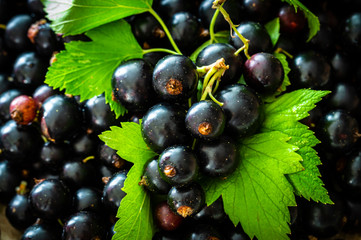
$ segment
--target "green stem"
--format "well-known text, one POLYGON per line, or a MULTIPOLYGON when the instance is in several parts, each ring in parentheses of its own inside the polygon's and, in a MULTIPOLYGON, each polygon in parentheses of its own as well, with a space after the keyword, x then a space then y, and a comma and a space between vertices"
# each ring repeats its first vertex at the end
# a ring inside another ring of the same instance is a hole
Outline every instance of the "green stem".
MULTIPOLYGON (((222 6, 223 5, 216 5, 217 9, 219 9, 222 14, 227 22, 229 23, 232 29, 241 40, 242 41, 244 45, 242 48, 242 50, 244 50, 245 55, 249 60, 250 56, 248 52, 249 44, 249 40, 245 38, 242 34, 240 34, 236 27, 236 25, 234 25, 229 15, 226 11, 222 6)), ((238 53, 241 51, 237 51, 238 53)))
POLYGON ((175 50, 178 54, 182 54, 171 35, 167 27, 164 22, 158 14, 151 8, 148 11, 155 17, 162 27, 168 38, 171 44, 175 50))
POLYGON ((210 37, 210 44, 214 43, 212 42, 217 42, 214 31, 214 28, 216 20, 219 14, 219 9, 216 9, 216 10, 213 16, 209 27, 210 37))
MULTIPOLYGON (((223 106, 223 103, 218 101, 213 95, 210 91, 209 93, 209 96, 212 100, 213 101, 221 107, 223 106)), ((218 80, 217 83, 219 82, 218 80)))
POLYGON ((192 105, 192 100, 191 96, 188 100, 188 103, 189 109, 192 105))
POLYGON ((144 49, 142 50, 143 54, 144 55, 148 53, 155 52, 164 52, 172 54, 180 54, 176 52, 169 49, 161 48, 152 48, 150 49, 144 49))
POLYGON ((203 94, 202 92, 202 96, 200 100, 200 101, 205 100, 209 94, 210 93, 212 92, 212 87, 215 81, 222 76, 222 75, 225 70, 223 69, 219 69, 212 77, 209 81, 205 89, 204 90, 203 94))
POLYGON ((221 79, 218 79, 216 83, 216 85, 213 90, 212 93, 213 95, 217 90, 219 86, 220 80, 221 79))
POLYGON ((275 53, 283 53, 284 54, 291 59, 293 59, 293 55, 292 55, 285 50, 281 48, 277 48, 275 51, 275 53))
POLYGON ((215 68, 211 68, 207 73, 205 77, 204 76, 202 91, 202 95, 204 92, 206 87, 207 87, 209 80, 210 78, 211 80, 212 75, 216 73, 217 71, 217 69, 215 68))

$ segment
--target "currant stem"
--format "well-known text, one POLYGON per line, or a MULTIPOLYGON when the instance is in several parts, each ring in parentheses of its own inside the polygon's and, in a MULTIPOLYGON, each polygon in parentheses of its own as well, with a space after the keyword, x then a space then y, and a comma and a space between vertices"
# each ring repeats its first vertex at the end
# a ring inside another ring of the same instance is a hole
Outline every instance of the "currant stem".
MULTIPOLYGON (((245 56, 248 58, 246 59, 250 59, 250 56, 248 52, 249 44, 249 40, 245 38, 242 34, 240 34, 236 27, 236 25, 234 25, 229 15, 225 9, 223 7, 223 3, 226 1, 224 0, 214 0, 212 8, 220 9, 219 10, 222 14, 225 20, 230 24, 231 28, 241 40, 243 42, 244 46, 240 48, 240 49, 236 51, 235 55, 238 55, 243 49, 245 54, 245 56)), ((232 34, 231 32, 231 37, 235 37, 232 34)))
POLYGON ((216 20, 219 14, 219 9, 216 9, 215 13, 214 13, 209 27, 210 39, 210 44, 213 44, 211 43, 215 42, 217 43, 216 37, 214 32, 214 28, 216 20))
POLYGON ((284 54, 291 59, 293 59, 293 55, 292 55, 285 50, 281 48, 277 48, 275 51, 275 53, 283 53, 284 54))
MULTIPOLYGON (((215 98, 211 92, 209 92, 209 96, 212 100, 213 101, 221 107, 223 106, 223 103, 219 101, 215 98)), ((218 80, 217 83, 219 82, 218 80)))
POLYGON ((153 48, 149 49, 144 49, 142 50, 143 54, 144 55, 148 53, 155 52, 164 52, 169 53, 175 55, 179 54, 179 53, 169 49, 161 48, 153 48))
POLYGON ((161 18, 153 9, 154 8, 150 8, 148 11, 154 16, 161 25, 169 40, 174 49, 177 53, 182 55, 182 54, 171 35, 167 27, 164 22, 161 18))

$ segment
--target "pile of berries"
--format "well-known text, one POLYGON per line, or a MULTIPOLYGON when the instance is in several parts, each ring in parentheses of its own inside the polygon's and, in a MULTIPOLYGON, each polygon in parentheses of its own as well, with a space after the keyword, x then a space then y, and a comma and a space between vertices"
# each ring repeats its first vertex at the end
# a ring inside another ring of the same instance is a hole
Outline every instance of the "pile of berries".
MULTIPOLYGON (((63 37, 54 33, 45 17, 44 8, 40 0, 0 0, 0 164, 0 202, 6 206, 5 214, 10 224, 19 231, 22 240, 33 239, 111 239, 114 233, 114 226, 119 205, 126 194, 121 190, 132 164, 118 156, 116 152, 98 139, 100 133, 127 121, 141 123, 142 136, 147 146, 160 156, 147 162, 139 183, 151 194, 155 221, 159 229, 153 240, 200 239, 249 239, 240 226, 234 226, 224 211, 222 197, 209 206, 205 206, 205 193, 197 180, 204 178, 227 178, 240 163, 238 139, 257 133, 264 120, 264 100, 278 92, 284 83, 285 70, 281 62, 271 53, 278 52, 285 53, 291 70, 289 76, 291 83, 287 91, 303 88, 331 90, 331 94, 302 121, 313 130, 322 142, 317 147, 323 165, 319 168, 334 205, 325 205, 298 199, 298 208, 291 208, 291 239, 328 238, 351 239, 360 233, 361 209, 361 147, 359 142, 361 63, 358 56, 361 52, 361 5, 358 0, 347 0, 341 5, 325 0, 303 1, 319 18, 322 28, 311 41, 306 42, 309 33, 305 14, 278 0, 228 0, 222 5, 237 26, 237 30, 248 42, 232 31, 228 43, 213 43, 202 49, 192 62, 190 55, 209 37, 210 31, 219 32, 231 28, 221 14, 212 22, 214 12, 212 8, 213 0, 192 1, 168 0, 154 0, 153 7, 167 24, 175 43, 184 55, 150 51, 141 59, 133 59, 123 62, 116 69, 111 80, 114 98, 129 111, 117 120, 102 94, 83 102, 76 96, 69 96, 44 84, 47 69, 56 59, 56 53, 64 49, 64 43, 72 41, 91 41, 84 35, 63 37), (280 37, 275 47, 264 25, 278 16, 280 23, 280 37)), ((145 49, 172 48, 159 22, 149 12, 127 18, 138 43, 145 49)))

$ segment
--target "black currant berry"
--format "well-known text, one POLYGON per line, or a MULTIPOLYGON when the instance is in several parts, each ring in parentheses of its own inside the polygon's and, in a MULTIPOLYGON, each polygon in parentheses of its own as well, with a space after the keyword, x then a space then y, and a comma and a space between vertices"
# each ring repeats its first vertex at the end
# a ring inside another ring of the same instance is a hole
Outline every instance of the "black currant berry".
POLYGON ((69 211, 71 207, 72 201, 72 197, 70 192, 68 188, 61 180, 55 179, 45 179, 36 184, 31 191, 29 195, 29 200, 32 206, 32 210, 36 216, 46 219, 56 219, 60 217, 66 216, 69 211))
POLYGON ((296 11, 294 7, 288 4, 287 4, 282 7, 279 10, 278 16, 280 20, 280 28, 281 32, 285 33, 294 34, 300 33, 306 26, 307 24, 307 20, 303 12, 304 11, 296 11))
POLYGON ((62 229, 60 225, 58 224, 42 221, 44 222, 34 224, 26 229, 23 234, 21 240, 57 240, 61 239, 61 235, 62 229))
POLYGON ((172 187, 168 194, 168 198, 167 201, 172 210, 180 215, 185 218, 189 216, 192 216, 196 214, 201 210, 204 205, 205 201, 205 195, 204 191, 201 186, 197 183, 194 182, 188 185, 178 187, 176 186, 172 187))
POLYGON ((66 222, 64 223, 62 237, 63 240, 76 240, 74 239, 80 240, 101 239, 105 239, 106 235, 106 227, 103 220, 96 215, 95 213, 87 211, 80 211, 70 216, 66 222))
POLYGON ((166 103, 160 103, 150 108, 143 118, 142 125, 142 135, 144 140, 151 149, 159 153, 168 147, 174 145, 182 145, 189 144, 189 137, 185 130, 185 125, 184 121, 185 117, 185 110, 177 106, 166 103))
POLYGON ((101 144, 98 149, 98 155, 99 159, 103 164, 112 169, 117 170, 122 169, 125 167, 126 161, 119 156, 114 149, 111 148, 105 144, 101 144))
POLYGON ((349 197, 353 198, 355 200, 359 200, 361 196, 361 152, 358 152, 347 159, 344 168, 342 172, 342 176, 341 180, 342 188, 343 192, 349 197))
POLYGON ((280 61, 276 57, 271 54, 267 53, 257 53, 253 55, 246 61, 244 65, 244 78, 247 84, 261 94, 270 95, 276 92, 277 89, 281 86, 284 79, 284 70, 282 65, 280 61))
POLYGON ((295 56, 293 60, 290 65, 291 65, 291 79, 293 79, 295 85, 299 88, 311 88, 316 89, 324 87, 329 82, 331 73, 331 67, 329 63, 319 54, 313 51, 306 51, 308 52, 303 52, 295 56))
POLYGON ((220 240, 224 239, 224 238, 216 228, 211 225, 202 223, 201 223, 194 226, 190 229, 186 235, 186 236, 185 240, 220 240))
POLYGON ((60 175, 61 173, 61 179, 69 186, 72 190, 77 189, 81 187, 84 187, 89 186, 89 187, 97 185, 97 181, 98 179, 100 184, 100 177, 101 176, 97 177, 97 173, 95 168, 91 160, 84 162, 78 160, 78 159, 75 161, 71 161, 67 162, 63 165, 60 175))
POLYGON ((359 137, 359 128, 357 120, 349 114, 343 110, 335 110, 325 114, 321 119, 318 125, 317 131, 323 144, 327 147, 334 150, 343 151, 348 150, 352 147, 359 137))
POLYGON ((161 176, 159 171, 158 164, 158 159, 153 159, 155 160, 150 161, 146 166, 140 185, 142 185, 148 190, 155 193, 160 194, 167 194, 169 191, 171 187, 161 176))
POLYGON ((156 5, 155 3, 155 8, 163 18, 167 21, 173 17, 176 13, 180 12, 184 12, 186 11, 191 12, 195 7, 195 3, 190 1, 180 0, 157 0, 159 1, 154 1, 158 3, 156 5))
MULTIPOLYGON (((260 23, 254 22, 242 22, 237 28, 238 32, 242 35, 247 39, 249 40, 249 44, 248 53, 251 55, 255 54, 259 52, 270 52, 272 49, 272 42, 270 37, 267 31, 260 23)), ((236 35, 234 37, 230 37, 230 43, 237 49, 238 49, 244 46, 244 44, 240 38, 236 35)))
POLYGON ((199 161, 199 167, 201 172, 206 175, 214 177, 226 177, 235 171, 239 163, 240 159, 238 152, 238 148, 236 142, 232 139, 223 135, 221 138, 211 142, 202 142, 197 146, 197 150, 199 161))
POLYGON ((196 65, 199 67, 211 65, 221 58, 225 58, 225 64, 229 66, 229 68, 221 78, 221 85, 223 86, 234 83, 238 82, 242 74, 242 68, 243 64, 240 57, 235 55, 236 49, 232 45, 224 43, 215 43, 209 45, 203 49, 198 55, 196 61, 196 65))
POLYGON ((224 221, 227 217, 226 213, 225 213, 223 205, 223 201, 221 197, 211 204, 211 205, 203 207, 201 211, 196 214, 193 218, 198 221, 207 222, 220 222, 224 221))
POLYGON ((43 104, 41 108, 42 117, 41 120, 41 128, 43 135, 52 141, 56 142, 60 142, 66 140, 70 140, 75 137, 82 128, 83 118, 82 112, 78 104, 75 99, 71 98, 61 95, 55 95, 48 98, 43 104))
POLYGON ((158 161, 160 174, 167 182, 174 186, 179 186, 187 184, 195 180, 197 176, 198 172, 198 168, 197 159, 195 155, 189 147, 183 146, 173 146, 164 150, 159 157, 158 161))
POLYGON ((43 104, 44 101, 49 97, 54 95, 59 94, 59 91, 55 90, 51 87, 45 84, 43 84, 41 85, 35 89, 32 96, 39 104, 43 104))
POLYGON ((14 84, 19 87, 26 89, 31 88, 33 91, 37 87, 44 83, 45 77, 49 64, 49 63, 41 58, 34 52, 25 52, 18 56, 15 62, 13 67, 14 77, 14 84))
POLYGON ((17 15, 10 19, 6 26, 5 35, 5 42, 8 48, 14 51, 19 52, 23 52, 30 49, 31 47, 31 43, 27 36, 27 34, 28 30, 32 23, 32 19, 30 15, 24 14, 20 14, 22 15, 17 15))
POLYGON ((195 65, 188 57, 181 55, 168 55, 161 59, 156 65, 154 69, 153 76, 153 85, 154 89, 160 98, 171 101, 176 102, 183 102, 189 98, 195 91, 197 86, 198 80, 198 76, 197 69, 195 65))
POLYGON ((264 110, 263 103, 261 99, 255 91, 251 88, 245 85, 239 84, 232 84, 234 85, 229 85, 224 88, 216 94, 216 99, 223 103, 222 108, 226 115, 226 121, 227 121, 225 130, 227 133, 236 137, 240 137, 252 134, 256 132, 262 124, 264 119, 264 110))
POLYGON ((133 59, 125 62, 121 63, 113 73, 112 82, 113 93, 115 98, 129 110, 134 111, 143 111, 149 108, 153 101, 153 95, 154 95, 151 83, 152 83, 152 74, 153 68, 149 63, 142 59, 133 59))
POLYGON ((198 138, 204 140, 213 140, 219 137, 223 132, 225 125, 226 121, 225 114, 221 107, 216 103, 210 100, 205 100, 196 103, 192 105, 192 106, 188 111, 185 120, 185 124, 188 131, 193 137, 198 138))
POLYGON ((116 216, 118 208, 119 208, 121 200, 125 197, 126 193, 121 189, 124 187, 124 182, 126 179, 126 172, 118 172, 112 176, 104 187, 102 200, 104 205, 112 216, 116 216))
POLYGON ((43 165, 47 168, 54 172, 58 172, 66 159, 68 158, 69 154, 70 146, 67 144, 58 143, 54 143, 50 141, 46 142, 45 142, 41 148, 40 153, 40 160, 43 165))
POLYGON ((4 204, 11 200, 16 193, 16 187, 20 185, 21 179, 21 174, 20 170, 15 167, 16 166, 10 164, 9 161, 5 160, 0 162, 0 202, 4 204))
POLYGON ((262 22, 269 21, 271 17, 275 15, 277 10, 277 1, 271 0, 266 0, 268 1, 262 0, 242 0, 243 4, 244 10, 247 15, 247 19, 252 19, 253 21, 262 22))
POLYGON ((335 109, 344 109, 348 111, 353 111, 357 109, 359 105, 360 100, 358 96, 357 92, 353 85, 343 82, 338 82, 334 87, 332 94, 328 100, 330 106, 335 109))
POLYGON ((356 12, 351 15, 346 19, 345 24, 343 35, 344 35, 345 43, 344 43, 347 48, 353 51, 361 51, 361 12, 356 12))
POLYGON ((90 211, 94 212, 101 213, 103 208, 102 201, 101 199, 102 195, 101 191, 98 190, 94 188, 82 187, 77 190, 74 195, 73 200, 73 207, 75 211, 90 211))
POLYGON ((155 208, 155 218, 157 226, 161 229, 167 231, 173 231, 177 229, 182 223, 184 218, 181 216, 173 212, 170 208, 166 201, 159 203, 155 208))

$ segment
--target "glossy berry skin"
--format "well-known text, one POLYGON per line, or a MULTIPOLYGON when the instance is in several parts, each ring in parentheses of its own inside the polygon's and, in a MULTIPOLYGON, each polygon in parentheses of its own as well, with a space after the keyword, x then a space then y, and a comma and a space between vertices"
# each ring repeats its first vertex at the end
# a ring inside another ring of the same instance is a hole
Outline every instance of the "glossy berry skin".
POLYGON ((247 15, 247 19, 252 19, 253 21, 260 22, 268 21, 273 15, 275 10, 278 8, 274 6, 276 5, 277 7, 277 3, 276 1, 270 0, 267 1, 263 0, 242 0, 243 4, 244 10, 247 15))
POLYGON ((0 202, 4 204, 8 203, 15 195, 15 191, 16 187, 20 185, 21 179, 21 175, 20 170, 16 168, 12 165, 6 160, 4 160, 0 162, 0 202))
POLYGON ((223 203, 223 201, 221 197, 220 196, 217 200, 210 205, 208 206, 204 206, 201 211, 196 214, 193 218, 198 221, 207 222, 221 222, 225 220, 227 216, 224 210, 223 203))
POLYGON ((191 12, 195 7, 195 6, 194 2, 181 0, 159 0, 155 7, 156 10, 166 21, 172 18, 176 13, 181 12, 191 12))
POLYGON ((348 111, 353 111, 357 109, 359 105, 360 100, 357 93, 356 89, 350 84, 343 82, 338 82, 334 87, 332 94, 328 100, 329 103, 331 108, 338 109, 344 109, 348 111))
POLYGON ((104 225, 104 221, 92 212, 86 211, 82 211, 74 214, 70 216, 68 220, 65 223, 63 227, 62 239, 65 240, 75 240, 75 239, 79 240, 100 239, 105 239, 106 235, 106 229, 104 225))
POLYGON ((54 95, 59 94, 59 92, 51 87, 45 84, 43 84, 41 85, 35 89, 32 95, 33 99, 35 99, 40 105, 49 97, 54 95))
POLYGON ((197 152, 199 159, 199 165, 200 171, 204 174, 208 176, 217 177, 226 177, 235 171, 238 166, 240 159, 238 152, 238 148, 236 143, 231 137, 221 136, 221 138, 211 142, 201 142, 197 147, 197 152))
POLYGON ((11 117, 17 124, 23 125, 27 125, 33 122, 37 116, 37 111, 38 113, 39 107, 38 102, 31 97, 26 95, 21 95, 13 99, 13 100, 10 104, 9 109, 11 117))
POLYGON ((347 46, 351 51, 351 49, 356 50, 359 52, 361 51, 361 12, 356 12, 348 17, 345 22, 344 33, 343 33, 345 41, 345 46, 347 46))
POLYGON ((308 205, 302 208, 302 221, 305 230, 316 237, 321 238, 326 238, 331 237, 335 235, 342 229, 343 223, 343 219, 345 215, 345 204, 340 196, 335 195, 331 195, 331 199, 335 204, 324 204, 312 202, 308 205))
POLYGON ((178 12, 173 15, 171 19, 170 18, 169 30, 175 42, 182 52, 187 55, 192 53, 200 42, 201 26, 199 21, 197 17, 189 12, 178 12))
POLYGON ((294 7, 290 5, 287 4, 279 9, 278 18, 279 16, 280 22, 280 28, 281 32, 285 33, 294 34, 300 33, 305 27, 307 23, 307 21, 302 11, 298 11, 296 12, 294 7))
POLYGON ((340 151, 349 150, 354 144, 358 138, 357 133, 358 135, 359 128, 357 120, 349 114, 343 110, 335 110, 327 113, 322 117, 318 125, 317 133, 318 131, 320 138, 323 142, 324 146, 332 150, 340 151))
POLYGON ((0 130, 0 144, 2 151, 3 156, 12 162, 17 163, 26 163, 27 159, 31 159, 34 155, 38 153, 43 143, 43 141, 40 134, 34 126, 27 126, 21 127, 17 125, 15 121, 10 120, 4 124, 0 130))
POLYGON ((331 71, 331 67, 327 60, 315 51, 305 51, 307 52, 302 52, 295 56, 293 60, 290 65, 291 71, 291 77, 294 81, 294 84, 299 88, 310 88, 317 89, 322 88, 326 86, 326 84, 330 82, 331 71))
POLYGON ((255 91, 251 88, 245 85, 241 84, 233 84, 227 86, 221 90, 216 94, 216 99, 223 103, 222 109, 223 109, 226 115, 226 122, 227 120, 225 131, 229 134, 234 136, 238 138, 239 137, 246 136, 255 133, 259 128, 263 122, 264 118, 264 110, 263 103, 261 99, 255 91))
POLYGON ((270 95, 276 92, 276 91, 281 85, 284 79, 284 70, 282 65, 280 61, 275 57, 271 54, 267 53, 258 53, 251 56, 251 58, 246 61, 244 65, 244 77, 247 84, 261 94, 270 95))
MULTIPOLYGON (((95 168, 93 165, 91 160, 84 162, 77 160, 78 161, 74 161, 66 162, 63 166, 61 172, 61 179, 73 190, 75 190, 81 187, 89 186, 93 186, 96 184, 97 176, 95 168)), ((100 181, 100 178, 97 179, 100 181)))
POLYGON ((43 165, 48 169, 55 172, 58 172, 62 166, 64 162, 68 158, 69 154, 70 148, 67 144, 63 144, 61 143, 57 144, 50 141, 48 141, 43 144, 40 150, 40 160, 43 165))
POLYGON ((34 52, 25 52, 18 56, 13 66, 14 80, 15 85, 21 88, 29 88, 34 89, 44 83, 46 73, 49 65, 47 61, 45 61, 41 58, 34 52))
POLYGON ((75 211, 89 211, 101 213, 103 207, 101 197, 102 197, 102 193, 98 190, 94 188, 82 187, 77 190, 74 195, 73 200, 73 207, 75 211))
POLYGON ((182 223, 183 221, 183 217, 173 212, 170 208, 166 201, 159 203, 155 208, 155 218, 157 226, 161 229, 167 231, 173 231, 177 229, 182 223))
POLYGON ((16 194, 9 203, 6 207, 6 216, 11 225, 17 229, 21 230, 25 229, 35 222, 36 218, 35 217, 32 213, 30 204, 26 195, 18 194, 16 194))
POLYGON ((225 114, 221 107, 213 101, 209 100, 203 100, 192 105, 188 111, 185 120, 185 124, 188 131, 193 137, 204 140, 213 140, 219 137, 223 133, 226 121, 225 114))
POLYGON ((154 89, 157 94, 161 99, 176 102, 183 102, 191 96, 195 91, 197 86, 198 80, 198 76, 197 69, 195 65, 188 57, 181 55, 168 55, 161 59, 156 65, 154 69, 153 76, 152 84, 154 89))
POLYGON ((22 92, 17 89, 10 89, 0 94, 0 119, 4 122, 11 120, 10 110, 10 105, 13 99, 23 94, 22 92))
POLYGON ((26 14, 19 14, 21 15, 16 15, 12 18, 11 18, 7 24, 5 34, 5 42, 8 48, 9 48, 14 51, 19 52, 23 52, 30 49, 31 47, 31 43, 27 36, 27 32, 30 26, 31 26, 32 20, 31 16, 26 14))
POLYGON ((126 179, 126 172, 118 172, 112 176, 104 187, 103 192, 102 200, 104 205, 113 216, 116 216, 117 211, 120 205, 121 200, 123 199, 126 194, 126 193, 121 190, 124 186, 124 182, 126 179))
POLYGON ((346 160, 345 166, 342 172, 342 176, 341 180, 342 188, 343 192, 350 198, 355 200, 359 200, 361 196, 361 152, 356 152, 356 154, 354 154, 346 160))
POLYGON ((80 134, 72 141, 71 140, 72 150, 74 156, 86 158, 86 157, 93 156, 95 155, 99 140, 98 136, 92 133, 89 134, 85 132, 84 132, 80 134))
POLYGON ((242 70, 243 64, 240 57, 234 55, 236 49, 232 45, 224 43, 215 43, 209 45, 202 50, 198 55, 196 60, 196 64, 198 67, 207 66, 212 64, 221 58, 225 58, 225 64, 230 66, 229 68, 222 77, 220 82, 221 86, 238 82, 242 74, 242 70))
POLYGON ((186 235, 186 236, 185 240, 210 240, 208 239, 217 240, 221 240, 225 238, 219 233, 219 232, 216 228, 211 225, 202 223, 201 223, 194 226, 190 229, 186 235))
POLYGON ((177 145, 179 146, 173 146, 168 148, 163 151, 159 157, 158 163, 159 167, 160 175, 168 182, 173 186, 179 186, 187 184, 195 180, 197 176, 198 172, 198 167, 196 155, 193 152, 189 147, 183 146, 177 145))
POLYGON ((105 165, 110 168, 116 170, 122 169, 126 163, 127 162, 123 159, 117 154, 115 150, 104 144, 99 146, 98 153, 99 160, 105 165))
POLYGON ((183 186, 179 186, 181 187, 176 186, 172 187, 168 194, 167 200, 168 204, 172 210, 180 215, 185 218, 197 214, 201 210, 204 205, 205 201, 205 195, 204 191, 201 186, 197 183, 193 182, 193 183, 183 186))
POLYGON ((41 120, 41 128, 43 135, 52 141, 57 142, 61 142, 65 140, 69 140, 76 136, 82 128, 82 124, 83 118, 81 110, 77 102, 72 98, 67 97, 62 95, 55 95, 48 98, 43 104, 41 108, 42 117, 41 120))
POLYGON ((60 50, 60 42, 57 37, 55 33, 51 28, 49 23, 46 22, 46 20, 42 19, 31 25, 31 26, 28 31, 28 36, 30 40, 33 44, 35 44, 36 51, 39 55, 50 58, 54 52, 60 50))
POLYGON ((29 200, 32 207, 32 210, 36 216, 46 219, 56 219, 65 216, 70 209, 72 202, 72 197, 70 192, 68 188, 61 180, 55 179, 45 179, 39 183, 34 186, 29 195, 29 200))
POLYGON ((143 138, 147 145, 154 151, 159 153, 168 147, 174 145, 184 145, 189 144, 189 138, 185 130, 185 125, 184 121, 185 117, 185 111, 181 108, 177 106, 166 103, 162 103, 152 106, 143 117, 141 129, 143 138))
POLYGON ((148 191, 153 192, 159 194, 167 194, 169 191, 171 187, 161 176, 159 171, 158 164, 158 159, 154 159, 147 164, 142 178, 141 185, 143 185, 148 191))
POLYGON ((129 110, 134 111, 141 111, 145 110, 152 104, 153 100, 153 91, 151 83, 152 81, 152 72, 153 68, 150 64, 142 59, 134 59, 121 63, 114 72, 112 78, 112 85, 114 97, 125 107, 129 110))
MULTIPOLYGON (((272 44, 271 39, 266 29, 260 23, 254 22, 242 22, 237 28, 237 29, 241 35, 242 34, 245 38, 249 40, 249 46, 248 53, 251 55, 255 54, 259 52, 270 52, 272 49, 272 44)), ((236 35, 234 36, 236 37, 230 37, 230 41, 231 45, 238 49, 244 46, 244 45, 240 38, 236 35)))
MULTIPOLYGON (((199 6, 198 13, 198 14, 203 26, 207 28, 209 27, 213 16, 216 9, 212 9, 213 1, 211 0, 202 0, 199 6)), ((242 6, 241 1, 233 0, 228 0, 224 3, 223 7, 231 17, 233 22, 237 24, 242 20, 242 6)), ((214 28, 215 33, 216 32, 224 30, 229 30, 229 24, 225 20, 221 14, 220 13, 217 17, 214 28)))
POLYGON ((105 97, 104 95, 100 95, 92 98, 85 102, 84 107, 83 106, 85 116, 85 120, 88 125, 88 130, 96 134, 99 134, 104 131, 109 129, 110 125, 111 126, 117 125, 117 121, 114 112, 111 111, 110 107, 107 103, 106 105, 105 97))
POLYGON ((62 230, 60 226, 53 223, 45 222, 43 222, 39 224, 35 224, 27 228, 24 232, 22 236, 21 240, 57 240, 61 239, 61 234, 62 230))

